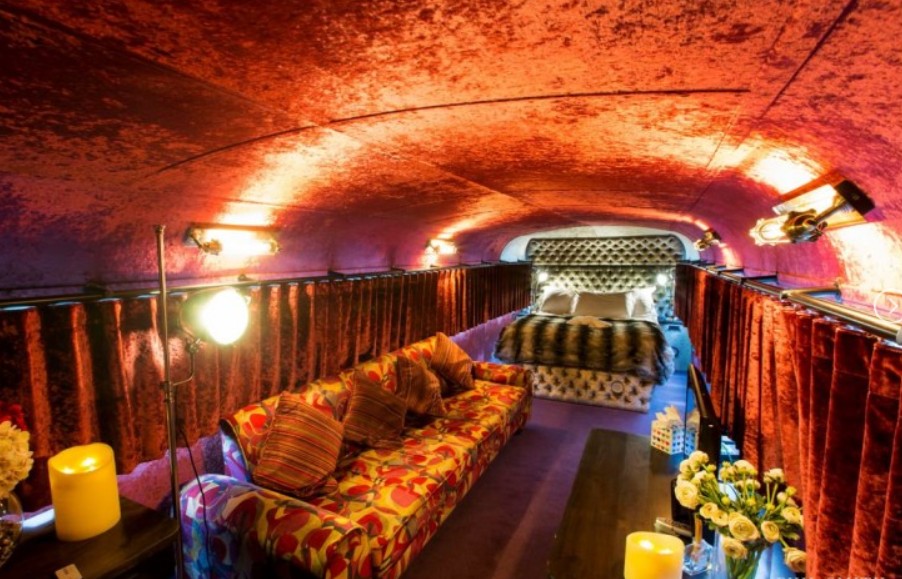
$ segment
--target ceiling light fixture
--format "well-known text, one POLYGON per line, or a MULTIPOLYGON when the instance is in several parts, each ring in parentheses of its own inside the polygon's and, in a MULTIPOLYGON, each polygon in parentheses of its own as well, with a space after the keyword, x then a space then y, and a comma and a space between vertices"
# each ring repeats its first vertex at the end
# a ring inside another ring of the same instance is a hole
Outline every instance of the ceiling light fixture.
POLYGON ((815 241, 821 237, 825 230, 865 223, 863 216, 874 208, 874 203, 864 192, 853 183, 834 174, 814 181, 786 195, 773 209, 777 213, 776 217, 759 219, 749 233, 757 245, 772 245, 810 241, 815 241))
POLYGON ((703 236, 694 242, 695 249, 699 251, 703 251, 713 246, 719 246, 721 243, 721 239, 718 233, 712 229, 709 229, 704 232, 703 236))
POLYGON ((276 239, 276 229, 271 227, 218 224, 192 223, 186 232, 185 239, 186 244, 194 244, 206 253, 217 255, 236 255, 249 256, 272 255, 278 252, 280 247, 276 239))

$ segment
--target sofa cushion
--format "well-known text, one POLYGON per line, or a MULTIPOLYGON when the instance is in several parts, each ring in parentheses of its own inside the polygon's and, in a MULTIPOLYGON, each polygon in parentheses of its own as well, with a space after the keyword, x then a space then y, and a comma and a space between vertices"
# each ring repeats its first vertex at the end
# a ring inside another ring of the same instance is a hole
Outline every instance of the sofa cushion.
POLYGON ((398 377, 396 363, 396 356, 392 354, 383 354, 383 355, 371 360, 362 363, 355 367, 354 371, 360 371, 364 373, 373 381, 380 383, 382 388, 391 392, 396 392, 398 387, 398 377))
POLYGON ((448 388, 443 387, 443 391, 446 395, 460 388, 467 390, 474 388, 473 377, 473 362, 467 353, 456 344, 446 335, 440 332, 436 336, 435 348, 431 361, 431 368, 449 383, 448 388))
POLYGON ((333 494, 314 498, 311 502, 319 508, 337 513, 352 520, 366 529, 370 538, 374 568, 378 570, 377 576, 383 575, 413 550, 417 553, 423 546, 411 547, 412 541, 425 540, 424 527, 435 526, 458 501, 457 490, 461 481, 473 467, 478 444, 488 433, 474 424, 478 437, 461 437, 442 433, 430 428, 425 435, 414 435, 419 429, 405 433, 403 446, 395 449, 368 449, 356 456, 344 459, 336 470, 340 488, 333 494))
POLYGON ((405 357, 409 359, 423 363, 430 368, 436 342, 436 335, 431 337, 409 344, 394 352, 399 357, 405 357))
POLYGON ((351 372, 343 372, 338 375, 320 378, 299 387, 293 391, 301 395, 311 405, 324 412, 330 412, 335 419, 341 422, 347 409, 351 392, 350 386, 351 372))
POLYGON ((298 394, 284 393, 280 397, 270 431, 262 445, 258 462, 252 474, 256 484, 302 498, 335 489, 336 483, 331 476, 337 464, 342 442, 342 424, 309 405, 298 394))
POLYGON ((520 387, 503 385, 482 381, 476 381, 474 390, 462 392, 450 398, 445 399, 445 404, 448 411, 448 418, 477 423, 491 429, 495 429, 509 423, 513 414, 517 412, 527 397, 526 389, 520 387))
POLYGON ((421 415, 438 416, 444 416, 446 411, 442 401, 441 386, 438 377, 422 364, 404 357, 399 357, 397 361, 398 373, 398 390, 396 394, 406 402, 408 411, 421 415))
POLYGON ((357 371, 353 376, 354 388, 344 420, 344 438, 348 441, 374 447, 397 447, 402 443, 400 434, 404 426, 404 418, 407 407, 405 401, 394 394, 382 388, 380 384, 370 379, 365 373, 357 371))

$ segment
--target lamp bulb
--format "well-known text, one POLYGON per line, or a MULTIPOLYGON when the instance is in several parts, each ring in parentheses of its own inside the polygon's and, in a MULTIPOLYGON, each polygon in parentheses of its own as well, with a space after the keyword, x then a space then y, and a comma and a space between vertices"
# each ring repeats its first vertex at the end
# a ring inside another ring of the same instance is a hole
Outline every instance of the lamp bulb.
POLYGON ((239 339, 246 329, 249 319, 248 306, 244 297, 235 288, 226 288, 219 292, 208 301, 199 314, 201 323, 213 340, 220 345, 228 345, 239 339))

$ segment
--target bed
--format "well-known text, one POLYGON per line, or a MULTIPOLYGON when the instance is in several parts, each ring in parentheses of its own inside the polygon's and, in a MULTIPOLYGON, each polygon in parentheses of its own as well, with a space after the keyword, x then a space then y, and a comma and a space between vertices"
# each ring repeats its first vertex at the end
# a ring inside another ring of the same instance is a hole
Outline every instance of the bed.
POLYGON ((534 261, 535 301, 528 314, 519 317, 502 330, 495 348, 495 359, 522 365, 532 371, 534 394, 539 397, 648 412, 654 387, 667 381, 673 372, 673 354, 659 321, 673 319, 670 285, 675 264, 684 254, 683 244, 676 237, 663 235, 619 238, 532 239, 526 253, 534 261))

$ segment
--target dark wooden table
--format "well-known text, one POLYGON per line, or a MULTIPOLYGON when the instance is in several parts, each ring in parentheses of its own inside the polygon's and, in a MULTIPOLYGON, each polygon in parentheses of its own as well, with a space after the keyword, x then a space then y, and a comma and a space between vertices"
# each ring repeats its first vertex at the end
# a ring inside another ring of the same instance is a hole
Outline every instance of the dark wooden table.
MULTIPOLYGON (((555 536, 548 567, 548 576, 554 579, 622 579, 626 539, 629 533, 636 531, 653 531, 656 517, 670 517, 671 481, 678 472, 682 454, 671 456, 651 448, 649 437, 604 430, 592 430, 588 438, 562 521, 555 536)), ((779 549, 773 548, 763 556, 757 577, 792 577, 783 563, 779 549)), ((694 579, 705 579, 709 574, 697 575, 694 579)))
POLYGON ((622 579, 626 539, 629 533, 642 530, 653 530, 656 517, 670 515, 670 483, 678 469, 682 455, 669 456, 650 447, 649 438, 612 431, 592 430, 588 438, 562 521, 554 540, 548 570, 552 579, 622 579))
POLYGON ((149 577, 164 578, 174 574, 174 558, 173 547, 179 528, 175 521, 163 514, 121 497, 122 518, 113 528, 96 537, 82 541, 72 542, 60 542, 53 532, 26 541, 19 545, 9 561, 0 570, 0 576, 4 579, 24 578, 31 579, 49 579, 55 577, 54 572, 73 563, 85 579, 94 579, 120 577, 129 578, 149 577))

